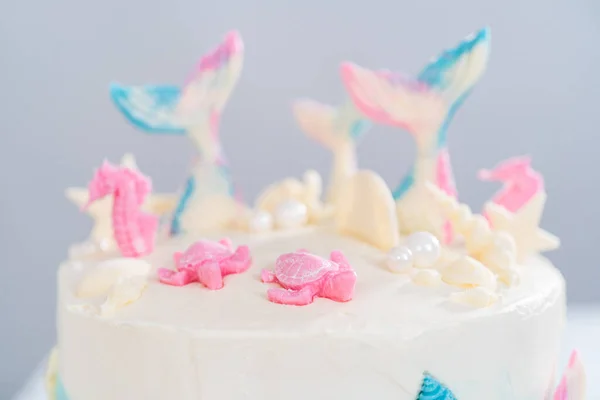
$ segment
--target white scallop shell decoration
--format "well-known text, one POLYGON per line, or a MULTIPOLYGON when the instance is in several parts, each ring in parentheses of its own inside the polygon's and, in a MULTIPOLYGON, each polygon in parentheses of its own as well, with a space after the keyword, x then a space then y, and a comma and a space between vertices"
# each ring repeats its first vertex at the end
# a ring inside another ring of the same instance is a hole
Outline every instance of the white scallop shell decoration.
POLYGON ((463 256, 445 268, 442 273, 442 277, 443 281, 451 285, 468 288, 473 287, 481 287, 494 291, 497 286, 497 280, 495 274, 480 262, 469 256, 463 256))

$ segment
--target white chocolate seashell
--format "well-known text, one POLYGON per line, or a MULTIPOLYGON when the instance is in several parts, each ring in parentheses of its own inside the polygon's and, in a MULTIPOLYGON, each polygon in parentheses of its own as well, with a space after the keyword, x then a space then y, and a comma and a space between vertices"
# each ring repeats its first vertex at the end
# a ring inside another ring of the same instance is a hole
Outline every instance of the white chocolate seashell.
POLYGON ((501 280, 510 285, 516 282, 518 275, 516 268, 516 259, 517 251, 514 239, 509 233, 501 231, 491 233, 491 241, 489 245, 480 255, 479 260, 498 275, 501 280))
POLYGON ((443 281, 451 285, 468 288, 471 287, 483 287, 492 290, 492 291, 496 289, 497 283, 496 276, 480 262, 469 256, 463 256, 444 269, 442 277, 443 281))
POLYGON ((117 258, 101 262, 87 273, 77 287, 76 296, 83 298, 87 298, 105 295, 109 292, 114 285, 120 281, 134 277, 142 276, 143 277, 147 276, 152 266, 146 260, 131 258, 117 258))
POLYGON ((135 301, 139 298, 146 287, 148 282, 147 276, 132 276, 118 281, 112 288, 108 295, 106 300, 100 308, 100 315, 107 317, 114 315, 116 310, 129 304, 135 301))
POLYGON ((412 277, 413 282, 418 285, 423 286, 438 286, 442 282, 440 273, 434 269, 420 269, 416 270, 412 277))
POLYGON ((344 182, 339 193, 334 219, 337 231, 343 234, 352 236, 377 248, 388 251, 399 244, 399 235, 398 220, 396 214, 396 205, 389 187, 381 177, 373 172, 364 170, 358 172, 344 182))
POLYGON ((489 246, 491 239, 491 230, 488 222, 486 218, 480 215, 473 215, 467 229, 463 234, 465 237, 465 243, 468 254, 476 254, 488 246, 489 246))
POLYGON ((454 302, 459 304, 466 305, 478 308, 482 308, 491 306, 498 301, 498 295, 493 291, 487 288, 481 287, 476 287, 461 292, 455 293, 450 294, 450 300, 454 302))

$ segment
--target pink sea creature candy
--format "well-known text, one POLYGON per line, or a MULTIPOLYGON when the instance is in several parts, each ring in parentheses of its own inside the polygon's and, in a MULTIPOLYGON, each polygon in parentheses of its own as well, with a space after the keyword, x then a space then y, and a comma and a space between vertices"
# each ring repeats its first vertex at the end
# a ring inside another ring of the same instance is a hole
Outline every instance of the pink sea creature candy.
POLYGON ((496 204, 501 205, 511 212, 516 212, 528 202, 533 197, 544 189, 544 181, 542 175, 536 171, 531 166, 531 159, 528 157, 514 157, 501 162, 491 170, 479 170, 479 179, 486 181, 498 181, 503 183, 503 188, 495 194, 491 201, 496 204))
POLYGON ((176 271, 165 268, 158 269, 159 280, 163 283, 175 286, 183 286, 193 282, 199 282, 211 290, 217 290, 223 287, 223 278, 228 275, 242 273, 248 270, 251 264, 251 258, 248 246, 240 246, 234 251, 231 241, 226 238, 219 241, 200 240, 194 243, 184 252, 177 252, 173 255, 176 271))
POLYGON ((113 195, 112 221, 114 238, 123 256, 128 257, 139 257, 151 253, 154 247, 158 225, 158 217, 154 215, 143 212, 141 208, 152 189, 151 180, 136 170, 126 167, 117 167, 105 161, 96 171, 94 176, 88 186, 89 199, 84 208, 109 195, 113 195))
POLYGON ((269 289, 267 294, 270 301, 276 303, 300 306, 312 303, 315 297, 322 297, 341 302, 346 302, 353 298, 356 279, 356 274, 341 251, 333 251, 328 260, 303 250, 281 255, 277 258, 274 271, 264 269, 261 274, 262 281, 266 283, 277 283, 283 287, 269 289))

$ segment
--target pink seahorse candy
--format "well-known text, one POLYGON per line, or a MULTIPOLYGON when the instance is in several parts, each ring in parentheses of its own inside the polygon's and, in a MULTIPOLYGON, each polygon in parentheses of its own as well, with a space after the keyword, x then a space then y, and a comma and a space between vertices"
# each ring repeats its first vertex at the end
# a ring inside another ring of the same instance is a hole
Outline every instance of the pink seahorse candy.
POLYGON ((503 183, 502 189, 495 194, 491 201, 494 203, 502 206, 512 213, 516 212, 538 193, 544 190, 544 183, 542 175, 531 168, 531 161, 529 157, 514 157, 498 163, 492 170, 479 170, 479 179, 486 181, 499 181, 503 183))
POLYGON ((139 257, 151 253, 154 247, 158 222, 158 217, 141 211, 142 206, 152 187, 150 179, 136 171, 125 167, 117 167, 105 161, 95 174, 88 186, 89 196, 88 204, 84 208, 98 200, 109 195, 114 195, 112 215, 113 232, 116 243, 123 256, 128 257, 139 257))

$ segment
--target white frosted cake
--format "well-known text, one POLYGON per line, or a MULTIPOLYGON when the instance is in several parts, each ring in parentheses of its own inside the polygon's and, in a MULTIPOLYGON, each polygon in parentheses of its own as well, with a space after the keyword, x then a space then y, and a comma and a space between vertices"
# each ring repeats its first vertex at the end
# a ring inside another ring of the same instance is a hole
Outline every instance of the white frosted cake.
POLYGON ((267 187, 251 205, 232 195, 230 176, 216 132, 221 111, 241 71, 243 48, 238 33, 229 33, 222 44, 202 58, 184 86, 111 86, 111 95, 119 110, 138 128, 149 133, 189 136, 202 155, 179 195, 151 194, 150 180, 139 171, 130 155, 119 166, 104 162, 85 189, 70 188, 67 196, 94 216, 95 227, 87 241, 74 245, 59 271, 58 342, 48 373, 49 396, 58 400, 276 400, 336 399, 353 400, 531 400, 584 398, 584 375, 575 352, 560 383, 554 380, 565 317, 565 285, 561 274, 539 253, 557 248, 559 239, 538 227, 546 198, 541 175, 532 169, 529 158, 513 158, 480 173, 482 179, 502 182, 505 187, 476 214, 457 199, 446 144, 446 130, 453 115, 484 70, 489 53, 489 30, 483 29, 429 63, 415 79, 344 63, 340 72, 350 99, 338 109, 307 100, 295 102, 294 112, 303 131, 333 152, 334 162, 325 196, 321 196, 321 175, 307 171, 302 180, 288 178, 267 187), (355 142, 367 131, 371 122, 398 126, 413 135, 418 149, 414 166, 396 189, 390 189, 375 172, 356 169, 355 142))

